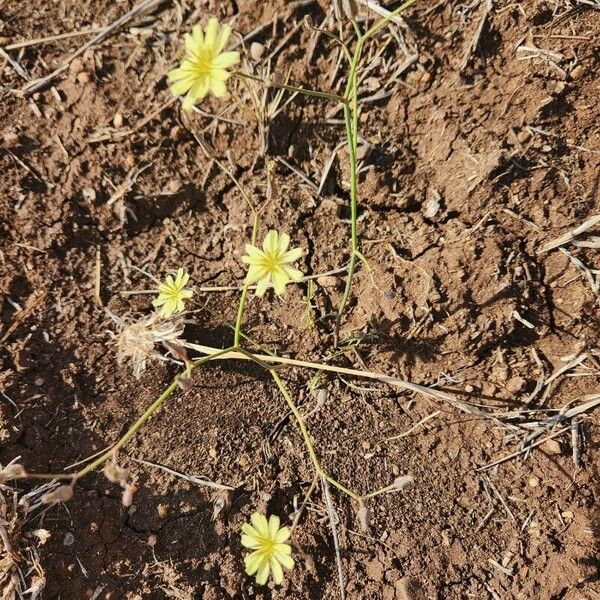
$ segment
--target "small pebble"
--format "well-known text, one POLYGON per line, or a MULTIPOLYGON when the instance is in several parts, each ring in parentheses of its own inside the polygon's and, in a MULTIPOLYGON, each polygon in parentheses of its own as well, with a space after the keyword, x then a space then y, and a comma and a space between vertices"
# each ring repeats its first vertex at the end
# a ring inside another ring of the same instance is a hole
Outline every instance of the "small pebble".
POLYGON ((113 123, 114 127, 118 129, 122 127, 124 122, 123 118, 121 114, 117 112, 114 116, 113 121, 113 123))
POLYGON ((84 85, 90 82, 91 80, 90 74, 84 71, 77 75, 77 80, 80 84, 84 85))
POLYGON ((554 454, 556 455, 561 454, 562 450, 559 442, 553 439, 550 439, 545 441, 542 445, 542 449, 546 452, 550 454, 554 454))
POLYGON ((537 476, 533 475, 528 479, 528 483, 529 487, 535 488, 535 487, 539 486, 540 480, 537 476))
POLYGON ((584 65, 576 65, 578 66, 574 67, 570 74, 572 79, 574 80, 578 79, 584 74, 585 70, 583 66, 584 65))
POLYGON ((14 146, 18 143, 19 139, 18 135, 13 131, 8 131, 4 133, 3 138, 4 142, 9 146, 14 146))
POLYGON ((257 61, 261 59, 264 54, 265 50, 265 46, 258 42, 253 42, 250 47, 250 55, 253 60, 257 61))
POLYGON ((334 276, 320 276, 316 280, 318 284, 325 288, 329 287, 333 287, 337 285, 337 278, 334 276))
POLYGON ((94 201, 96 197, 96 193, 94 189, 90 187, 85 187, 87 188, 83 188, 82 193, 83 198, 86 200, 90 201, 94 201))

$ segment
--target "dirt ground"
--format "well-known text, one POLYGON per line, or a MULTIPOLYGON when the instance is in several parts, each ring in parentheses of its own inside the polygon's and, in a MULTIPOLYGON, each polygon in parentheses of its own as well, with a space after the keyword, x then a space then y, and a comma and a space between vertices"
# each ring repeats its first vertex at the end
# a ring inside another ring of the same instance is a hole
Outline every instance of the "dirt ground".
MULTIPOLYGON (((363 66, 361 113, 360 235, 373 271, 359 270, 341 336, 355 348, 334 360, 335 364, 392 375, 451 393, 457 402, 445 403, 362 380, 323 375, 316 386, 327 392, 325 403, 307 422, 326 469, 362 494, 411 473, 414 484, 371 502, 370 531, 362 532, 353 502, 333 491, 346 598, 396 600, 491 599, 596 600, 600 598, 600 424, 596 407, 544 429, 541 421, 595 399, 600 389, 598 226, 545 252, 541 248, 600 213, 600 11, 582 0, 420 2, 370 44, 363 66), (554 438, 492 468, 487 465, 516 451, 531 432, 554 438)), ((0 463, 16 458, 30 470, 58 471, 114 443, 177 374, 176 365, 157 363, 136 382, 128 364, 117 365, 110 318, 94 301, 97 259, 101 262, 101 302, 118 316, 147 314, 149 296, 121 294, 156 287, 140 269, 159 278, 184 265, 196 286, 238 286, 245 274, 239 258, 250 233, 248 210, 232 182, 205 157, 168 89, 164 74, 177 63, 183 33, 212 14, 231 21, 236 31, 263 45, 273 71, 312 88, 339 92, 344 82, 336 45, 312 27, 331 27, 329 2, 276 0, 165 1, 85 52, 33 97, 18 93, 27 81, 48 74, 91 38, 91 34, 6 50, 2 63, 0 190, 0 463)), ((260 367, 226 361, 196 370, 192 389, 178 392, 119 456, 139 488, 131 508, 123 508, 120 488, 98 473, 79 481, 72 501, 35 512, 12 537, 15 555, 26 573, 28 562, 18 543, 23 532, 43 527, 52 535, 39 549, 47 599, 341 598, 334 544, 321 489, 315 492, 293 536, 296 568, 280 587, 260 588, 244 573, 240 529, 254 510, 279 514, 287 524, 315 476, 300 436, 274 383, 260 367), (236 487, 227 497, 132 460, 136 458, 236 487)), ((295 244, 308 250, 301 269, 314 275, 343 266, 348 258, 348 176, 346 148, 338 148, 328 173, 323 170, 345 133, 335 103, 299 97, 270 122, 257 123, 242 82, 235 83, 231 102, 209 100, 190 118, 243 184, 266 204, 262 226, 289 230, 295 244)), ((306 285, 290 286, 284 298, 251 299, 244 332, 278 354, 320 361, 333 350, 331 314, 339 304, 344 278, 328 276, 315 280, 312 329, 304 322, 306 285)), ((0 1, 0 46, 109 24, 135 6, 133 0, 0 1)), ((185 339, 218 347, 231 343, 239 293, 196 293, 185 339)), ((315 407, 317 395, 306 388, 311 372, 287 369, 281 374, 306 413, 315 407)), ((20 490, 32 490, 38 483, 20 482, 20 490)))

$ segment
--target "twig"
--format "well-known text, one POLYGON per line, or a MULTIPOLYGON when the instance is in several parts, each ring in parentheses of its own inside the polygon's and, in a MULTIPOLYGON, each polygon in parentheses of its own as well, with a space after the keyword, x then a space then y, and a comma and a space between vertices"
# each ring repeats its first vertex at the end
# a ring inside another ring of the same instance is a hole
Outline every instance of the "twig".
POLYGON ((493 7, 492 0, 485 0, 485 2, 479 24, 472 40, 464 55, 459 71, 463 71, 468 65, 472 53, 474 53, 478 45, 489 14, 493 7))
POLYGON ((167 473, 176 477, 190 482, 199 485, 223 491, 232 491, 237 488, 227 485, 215 483, 207 478, 190 475, 185 474, 158 463, 155 463, 141 459, 138 459, 130 456, 129 458, 134 462, 159 469, 167 473))
POLYGON ((340 594, 341 599, 345 600, 345 578, 341 558, 336 522, 336 516, 331 499, 327 480, 321 475, 321 483, 328 516, 330 523, 334 545, 340 594))
POLYGON ((540 254, 559 247, 568 243, 587 231, 598 223, 600 223, 600 215, 594 215, 580 226, 545 244, 541 248, 537 253, 540 254))
POLYGON ((5 46, 5 50, 13 50, 51 42, 76 37, 99 33, 105 30, 107 27, 98 27, 100 28, 83 29, 83 30, 68 32, 65 33, 18 42, 5 46))
POLYGON ((100 31, 95 36, 67 58, 60 66, 49 74, 43 77, 30 82, 21 89, 23 94, 30 95, 44 87, 57 76, 68 68, 71 62, 90 48, 96 45, 133 18, 146 11, 150 11, 158 6, 168 0, 143 0, 131 10, 100 31))
MULTIPOLYGON (((368 371, 364 371, 325 364, 268 355, 248 355, 240 352, 232 351, 218 358, 231 359, 252 360, 257 359, 266 363, 273 363, 305 368, 321 371, 325 371, 339 373, 376 380, 403 389, 422 394, 427 397, 448 402, 469 414, 469 410, 459 403, 450 395, 440 391, 394 377, 368 371)), ((210 356, 223 350, 188 342, 187 347, 210 356)))

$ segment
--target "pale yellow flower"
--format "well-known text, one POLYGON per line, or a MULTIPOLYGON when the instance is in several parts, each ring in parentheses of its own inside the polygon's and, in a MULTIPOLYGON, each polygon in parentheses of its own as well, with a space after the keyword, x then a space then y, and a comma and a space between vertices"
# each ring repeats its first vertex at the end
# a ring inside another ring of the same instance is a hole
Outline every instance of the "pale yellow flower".
POLYGON ((231 28, 227 25, 219 26, 218 20, 214 17, 209 19, 203 32, 201 25, 195 25, 192 29, 192 34, 186 34, 184 39, 186 53, 179 67, 167 73, 168 80, 172 82, 171 91, 175 96, 186 94, 183 104, 184 110, 189 110, 196 103, 201 100, 210 92, 217 97, 222 97, 226 92, 226 82, 232 74, 226 68, 233 66, 239 62, 240 58, 239 52, 231 51, 223 52, 231 33, 231 28))
POLYGON ((257 283, 256 296, 263 296, 269 284, 273 285, 276 295, 284 294, 286 284, 292 281, 299 281, 303 276, 302 272, 289 265, 303 256, 303 250, 299 248, 287 250, 291 238, 285 233, 279 234, 276 230, 271 230, 267 233, 262 246, 262 250, 250 244, 245 245, 246 255, 242 256, 242 261, 250 266, 245 280, 249 285, 257 283))
POLYGON ((278 516, 271 515, 268 522, 265 516, 255 512, 251 516, 251 524, 245 523, 242 527, 241 545, 254 551, 245 558, 246 573, 251 576, 256 574, 256 582, 260 585, 264 585, 272 572, 274 583, 278 585, 283 581, 283 567, 290 570, 294 567, 294 561, 291 556, 291 546, 285 543, 291 534, 289 527, 280 528, 280 520, 278 516))
POLYGON ((176 312, 180 312, 184 310, 184 300, 189 299, 193 294, 192 290, 185 289, 185 286, 189 280, 189 276, 183 268, 179 268, 173 280, 173 275, 168 275, 164 283, 159 285, 159 295, 152 303, 154 307, 161 307, 160 315, 166 319, 176 312))

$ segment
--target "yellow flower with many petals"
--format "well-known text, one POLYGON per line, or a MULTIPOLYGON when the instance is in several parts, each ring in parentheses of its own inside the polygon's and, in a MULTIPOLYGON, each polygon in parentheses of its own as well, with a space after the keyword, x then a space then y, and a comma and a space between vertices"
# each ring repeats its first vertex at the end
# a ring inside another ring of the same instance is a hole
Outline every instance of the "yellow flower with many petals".
POLYGON ((232 74, 226 68, 236 65, 240 59, 239 52, 231 51, 223 52, 231 33, 231 29, 227 24, 220 27, 217 19, 213 17, 209 20, 203 32, 201 25, 195 25, 192 29, 192 34, 185 34, 185 56, 179 67, 169 72, 167 76, 172 83, 171 90, 175 96, 186 94, 183 104, 184 110, 189 110, 196 103, 201 100, 210 92, 217 97, 222 97, 226 92, 226 82, 232 74))
POLYGON ((276 295, 284 294, 286 284, 292 281, 299 281, 303 275, 301 271, 289 266, 303 255, 303 250, 299 248, 287 250, 290 240, 290 236, 284 233, 280 234, 276 230, 271 230, 267 233, 262 246, 262 250, 250 244, 245 245, 246 255, 242 256, 242 261, 250 266, 245 280, 249 284, 257 283, 256 293, 259 297, 263 296, 269 284, 273 285, 276 295))
POLYGON ((159 295, 153 302, 154 307, 162 307, 160 315, 166 319, 176 312, 180 312, 184 310, 184 300, 191 298, 193 294, 192 290, 185 289, 185 285, 188 283, 190 275, 182 268, 179 268, 175 275, 175 280, 172 275, 168 275, 164 283, 159 285, 159 295))
POLYGON ((244 547, 255 550, 245 558, 246 573, 251 576, 256 574, 256 582, 260 585, 264 585, 272 572, 274 583, 278 585, 283 581, 283 567, 290 570, 294 567, 294 561, 291 556, 291 546, 285 543, 291 534, 289 527, 280 528, 280 520, 278 516, 270 515, 268 522, 265 516, 255 512, 251 517, 251 524, 245 523, 242 527, 241 543, 244 547))

